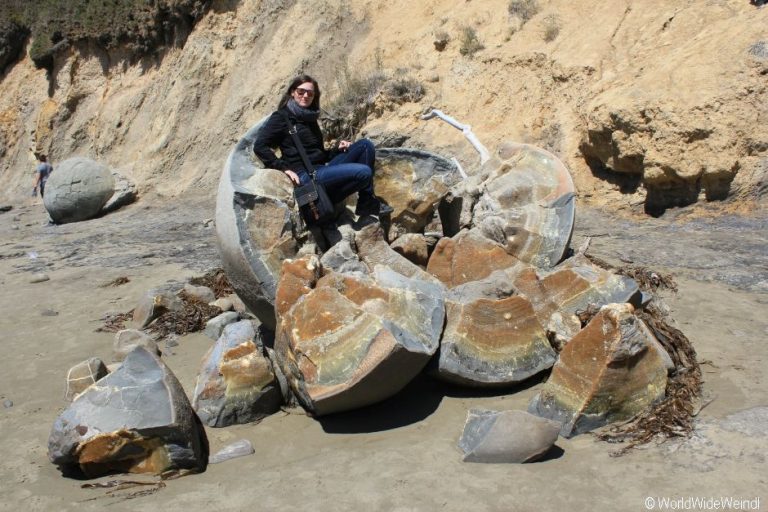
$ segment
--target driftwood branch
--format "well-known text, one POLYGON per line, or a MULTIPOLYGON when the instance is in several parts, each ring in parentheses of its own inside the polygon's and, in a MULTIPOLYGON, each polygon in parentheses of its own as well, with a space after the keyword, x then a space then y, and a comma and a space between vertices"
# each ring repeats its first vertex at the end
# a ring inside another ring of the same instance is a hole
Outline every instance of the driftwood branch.
POLYGON ((490 159, 490 155, 486 147, 483 145, 472 131, 471 126, 462 124, 452 117, 445 114, 441 111, 436 109, 432 109, 427 113, 421 116, 421 120, 428 120, 437 117, 441 119, 457 129, 461 130, 463 134, 478 152, 480 156, 481 164, 483 164, 490 159))

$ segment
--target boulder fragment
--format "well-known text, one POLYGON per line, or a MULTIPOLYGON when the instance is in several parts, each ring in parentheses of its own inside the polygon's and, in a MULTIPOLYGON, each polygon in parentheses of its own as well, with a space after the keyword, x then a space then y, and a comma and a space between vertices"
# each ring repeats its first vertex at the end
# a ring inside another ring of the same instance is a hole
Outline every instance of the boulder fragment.
POLYGON ((429 247, 427 238, 423 234, 411 233, 406 233, 395 240, 391 245, 392 249, 399 253, 413 263, 422 267, 426 266, 429 256, 429 247))
POLYGON ((116 371, 106 376, 77 397, 71 405, 55 420, 48 442, 48 456, 51 461, 63 469, 78 468, 89 478, 114 472, 147 473, 157 474, 170 469, 204 470, 207 462, 208 448, 205 433, 178 380, 159 357, 142 347, 137 347, 116 371))
POLYGON ((560 426, 558 422, 538 417, 523 411, 499 411, 472 409, 468 414, 464 429, 458 445, 464 454, 463 462, 496 463, 522 463, 536 461, 547 453, 554 445, 558 437, 560 426))
POLYGON ((66 160, 58 164, 55 170, 50 176, 46 184, 45 195, 43 199, 45 207, 53 221, 58 224, 72 222, 82 221, 96 216, 114 193, 114 179, 108 167, 88 158, 80 157, 74 157, 66 160))
POLYGON ((256 452, 251 442, 245 439, 241 439, 226 446, 214 454, 209 459, 209 464, 217 464, 231 459, 249 455, 250 455, 256 452))
POLYGON ((212 427, 220 427, 257 421, 277 411, 282 403, 282 394, 263 344, 258 322, 244 320, 226 326, 221 336, 204 357, 193 396, 193 406, 203 423, 212 427))
POLYGON ((123 361, 127 356, 131 352, 138 346, 142 346, 151 352, 157 355, 161 354, 158 346, 155 340, 150 336, 142 331, 134 329, 124 329, 116 333, 113 345, 113 361, 118 362, 123 361))
POLYGON ((507 253, 501 245, 486 238, 474 230, 464 230, 453 237, 440 239, 435 248, 428 262, 427 271, 436 277, 448 287, 452 287, 485 278, 495 271, 517 266, 521 263, 517 258, 507 253))
POLYGON ((644 323, 634 315, 634 308, 628 304, 610 304, 602 307, 585 328, 581 331, 564 347, 550 377, 542 389, 529 404, 528 412, 562 423, 561 435, 569 437, 592 430, 612 422, 628 419, 650 407, 654 402, 664 397, 667 380, 665 361, 654 344, 658 342, 644 323))
POLYGON ((116 171, 111 172, 114 182, 114 192, 103 207, 100 213, 106 214, 114 211, 136 201, 138 195, 136 185, 130 180, 116 171))
POLYGON ((278 329, 276 333, 275 350, 278 361, 296 396, 304 407, 317 416, 365 406, 387 398, 402 389, 424 366, 437 349, 444 318, 442 290, 438 284, 404 276, 384 267, 376 267, 372 275, 324 273, 315 256, 285 262, 277 296, 286 298, 278 302, 278 329), (283 292, 284 283, 288 290, 283 292))
POLYGON ((65 399, 70 402, 79 394, 109 373, 107 367, 101 359, 97 358, 90 358, 74 366, 68 371, 67 378, 67 386, 65 394, 65 399))
POLYGON ((569 172, 560 160, 545 150, 525 144, 506 143, 500 147, 498 154, 501 159, 483 185, 481 194, 473 208, 473 223, 483 235, 503 246, 509 254, 538 268, 546 269, 554 267, 564 256, 571 238, 575 216, 575 189, 569 172))
POLYGON ((501 386, 516 383, 551 367, 555 363, 556 354, 549 342, 545 331, 539 323, 534 310, 529 301, 525 297, 515 296, 498 299, 481 298, 474 300, 463 300, 453 294, 446 302, 446 315, 447 321, 439 352, 437 375, 444 380, 471 386, 501 386))

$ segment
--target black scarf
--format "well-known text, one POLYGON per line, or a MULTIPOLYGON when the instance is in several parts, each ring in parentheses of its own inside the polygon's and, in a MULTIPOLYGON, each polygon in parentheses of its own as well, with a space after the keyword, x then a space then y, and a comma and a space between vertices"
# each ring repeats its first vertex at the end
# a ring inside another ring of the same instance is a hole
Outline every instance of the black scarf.
POLYGON ((306 122, 316 122, 318 119, 320 114, 319 110, 314 110, 302 107, 292 98, 290 98, 287 103, 286 106, 290 113, 294 116, 301 121, 306 122))

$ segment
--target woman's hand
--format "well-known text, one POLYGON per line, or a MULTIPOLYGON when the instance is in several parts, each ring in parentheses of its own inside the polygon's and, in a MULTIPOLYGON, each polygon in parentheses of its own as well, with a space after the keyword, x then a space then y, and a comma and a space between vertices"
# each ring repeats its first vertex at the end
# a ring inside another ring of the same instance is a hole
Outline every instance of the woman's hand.
POLYGON ((300 183, 300 179, 299 177, 294 171, 290 170, 285 170, 284 172, 291 180, 294 184, 295 185, 299 185, 300 183))
POLYGON ((340 140, 338 146, 338 150, 342 152, 348 150, 352 143, 350 141, 344 140, 340 140))

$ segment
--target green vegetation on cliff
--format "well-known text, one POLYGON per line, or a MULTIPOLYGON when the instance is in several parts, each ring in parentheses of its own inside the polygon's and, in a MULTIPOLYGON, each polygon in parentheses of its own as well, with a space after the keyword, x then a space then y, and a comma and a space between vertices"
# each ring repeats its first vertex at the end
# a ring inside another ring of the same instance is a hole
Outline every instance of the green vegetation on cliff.
POLYGON ((0 9, 0 41, 7 39, 18 43, 5 62, 0 59, 0 71, 16 59, 26 37, 31 34, 33 43, 29 50, 30 56, 38 67, 52 68, 56 50, 78 41, 94 41, 106 48, 124 47, 134 56, 149 54, 161 47, 182 43, 192 26, 207 10, 211 0, 4 0, 0 9))

